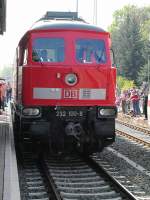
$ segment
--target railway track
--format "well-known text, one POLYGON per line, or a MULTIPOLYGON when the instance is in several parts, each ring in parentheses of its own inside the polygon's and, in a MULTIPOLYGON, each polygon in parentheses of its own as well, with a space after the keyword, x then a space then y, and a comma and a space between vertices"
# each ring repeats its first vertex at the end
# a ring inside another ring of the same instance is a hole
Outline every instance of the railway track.
POLYGON ((23 155, 22 161, 22 165, 19 165, 19 177, 20 181, 21 199, 24 200, 38 200, 36 199, 43 200, 49 200, 49 191, 46 182, 46 180, 42 171, 39 164, 37 155, 34 155, 30 152, 25 152, 23 155))
POLYGON ((147 129, 142 128, 131 124, 129 124, 125 122, 118 120, 116 120, 117 124, 116 122, 116 132, 117 134, 125 137, 136 142, 145 146, 149 148, 150 148, 150 131, 147 129))
POLYGON ((146 128, 140 127, 142 126, 136 126, 138 125, 128 123, 118 119, 116 119, 116 123, 117 122, 124 125, 134 129, 142 132, 146 134, 150 135, 150 130, 146 128))
POLYGON ((137 199, 131 193, 115 180, 103 169, 92 159, 87 158, 86 160, 76 156, 74 157, 60 160, 60 158, 55 157, 51 157, 47 158, 44 165, 45 172, 47 169, 47 174, 52 185, 56 192, 57 199, 69 200, 78 199, 90 200, 101 199, 101 200, 106 199, 116 200, 127 199, 137 199))
MULTIPOLYGON (((106 172, 112 176, 113 178, 114 179, 120 183, 129 191, 138 199, 142 200, 146 200, 150 199, 149 195, 141 188, 139 187, 138 182, 136 183, 132 181, 132 178, 130 178, 132 175, 129 178, 128 173, 128 169, 129 171, 128 165, 124 164, 121 164, 126 166, 126 168, 123 166, 119 165, 119 166, 114 163, 114 162, 110 162, 110 161, 107 157, 95 154, 92 157, 96 163, 106 170, 106 172), (122 168, 120 169, 119 167, 120 167, 122 168)), ((119 156, 122 158, 120 153, 116 151, 110 147, 107 148, 107 153, 111 155, 112 154, 113 159, 117 161, 115 162, 120 162, 118 160, 114 158, 119 156)), ((133 162, 129 163, 130 161, 127 157, 128 164, 132 164, 132 167, 137 168, 142 171, 145 168, 141 168, 140 166, 133 162)), ((143 172, 149 176, 148 171, 147 173, 146 170, 143 172)), ((122 162, 126 162, 125 158, 124 160, 120 161, 122 162)), ((135 176, 135 173, 134 175, 133 179, 135 176)), ((143 183, 144 185, 144 182, 143 183)))
POLYGON ((103 199, 112 200, 121 200, 138 199, 122 185, 108 174, 104 169, 91 158, 84 158, 77 156, 68 157, 58 156, 37 155, 32 152, 24 152, 19 172, 21 193, 22 200, 47 200, 51 199, 56 200, 82 200, 80 199, 89 200, 93 200, 98 199, 105 200, 103 199))

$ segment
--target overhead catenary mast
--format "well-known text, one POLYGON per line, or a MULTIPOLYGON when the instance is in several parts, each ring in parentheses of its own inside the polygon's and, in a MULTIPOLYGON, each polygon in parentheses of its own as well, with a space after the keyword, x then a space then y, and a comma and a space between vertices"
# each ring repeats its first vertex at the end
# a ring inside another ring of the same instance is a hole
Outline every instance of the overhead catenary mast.
POLYGON ((93 13, 93 23, 97 25, 97 0, 94 0, 93 13))
POLYGON ((78 16, 78 0, 76 0, 76 10, 78 16))

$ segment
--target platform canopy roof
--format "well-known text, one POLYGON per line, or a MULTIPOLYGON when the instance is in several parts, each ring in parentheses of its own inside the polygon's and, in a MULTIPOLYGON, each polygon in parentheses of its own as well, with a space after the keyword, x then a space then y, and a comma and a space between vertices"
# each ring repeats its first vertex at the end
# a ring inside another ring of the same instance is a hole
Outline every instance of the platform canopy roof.
POLYGON ((6 30, 6 0, 0 0, 0 34, 3 34, 6 30))

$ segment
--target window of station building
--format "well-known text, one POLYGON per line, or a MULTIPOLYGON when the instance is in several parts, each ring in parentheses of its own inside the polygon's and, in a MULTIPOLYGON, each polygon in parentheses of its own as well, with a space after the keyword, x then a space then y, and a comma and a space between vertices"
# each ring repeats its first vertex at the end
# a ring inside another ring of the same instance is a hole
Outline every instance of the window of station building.
POLYGON ((106 55, 105 42, 103 40, 95 39, 77 39, 76 42, 76 58, 78 62, 83 63, 87 63, 91 64, 95 63, 99 63, 101 64, 106 63, 106 55))
POLYGON ((64 39, 62 38, 45 38, 41 37, 43 38, 37 38, 33 40, 32 47, 32 60, 35 62, 51 62, 49 63, 58 62, 63 62, 64 60, 64 39))

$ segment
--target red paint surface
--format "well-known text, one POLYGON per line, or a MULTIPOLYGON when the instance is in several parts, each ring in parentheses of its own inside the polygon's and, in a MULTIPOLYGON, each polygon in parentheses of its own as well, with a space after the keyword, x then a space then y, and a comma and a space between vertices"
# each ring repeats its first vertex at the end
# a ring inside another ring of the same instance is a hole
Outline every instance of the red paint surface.
POLYGON ((98 33, 86 31, 65 31, 61 30, 56 32, 56 30, 52 31, 35 31, 35 30, 27 33, 29 43, 28 44, 29 52, 28 65, 23 66, 22 77, 19 77, 19 82, 21 79, 22 87, 22 91, 19 98, 23 105, 28 106, 39 105, 52 106, 71 106, 86 106, 102 105, 106 105, 115 106, 115 99, 116 77, 116 68, 111 67, 110 54, 109 56, 110 48, 110 40, 109 33, 104 32, 102 33, 98 33), (32 40, 37 37, 63 37, 65 41, 66 46, 65 51, 65 61, 62 63, 54 63, 50 65, 49 63, 43 63, 43 64, 32 61, 32 53, 31 49, 32 45, 32 40), (78 98, 68 99, 63 99, 63 95, 61 100, 35 99, 33 99, 33 88, 59 88, 77 90, 81 88, 106 89, 106 100, 79 100, 78 98), (105 41, 107 56, 107 63, 103 64, 88 64, 78 63, 75 58, 75 42, 77 38, 87 38, 102 39, 105 41), (64 78, 67 73, 75 73, 78 78, 78 83, 74 87, 66 85, 64 78), (59 72, 60 77, 56 77, 59 72))

